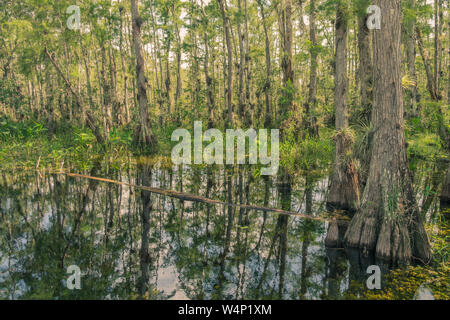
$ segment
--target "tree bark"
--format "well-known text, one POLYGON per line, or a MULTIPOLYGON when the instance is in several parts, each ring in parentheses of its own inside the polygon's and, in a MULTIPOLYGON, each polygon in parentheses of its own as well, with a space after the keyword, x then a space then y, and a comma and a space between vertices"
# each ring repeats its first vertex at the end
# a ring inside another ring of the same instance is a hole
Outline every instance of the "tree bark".
POLYGON ((316 120, 312 113, 312 112, 316 105, 317 85, 317 50, 316 23, 316 0, 311 0, 310 7, 309 15, 310 37, 309 35, 310 43, 310 73, 309 86, 308 99, 305 105, 305 112, 307 117, 306 126, 309 131, 311 136, 318 136, 318 129, 316 124, 316 120))
POLYGON ((294 75, 292 65, 292 5, 290 0, 285 0, 283 3, 280 14, 281 46, 281 66, 283 73, 283 84, 284 88, 283 93, 284 97, 283 102, 280 107, 280 114, 283 116, 287 116, 291 108, 293 98, 294 90, 294 75))
POLYGON ((361 207, 353 218, 344 238, 348 247, 357 247, 364 251, 375 250, 376 257, 396 263, 408 263, 414 257, 428 264, 431 258, 431 251, 427 235, 415 199, 407 159, 404 132, 402 91, 401 80, 400 26, 401 16, 401 0, 377 0, 374 4, 379 6, 383 14, 381 24, 382 28, 374 33, 373 41, 374 53, 374 103, 372 117, 374 132, 369 175, 362 199, 361 207))
POLYGON ((244 87, 244 70, 245 60, 243 36, 241 28, 241 18, 242 11, 241 0, 238 0, 238 13, 239 17, 236 22, 237 26, 238 37, 239 55, 238 74, 239 78, 238 99, 238 112, 241 120, 245 122, 248 118, 246 116, 246 108, 247 106, 245 102, 244 87))
POLYGON ((271 85, 272 77, 270 49, 270 42, 266 18, 263 4, 261 0, 258 0, 258 4, 260 9, 261 14, 265 40, 265 49, 266 71, 266 79, 264 87, 265 98, 266 106, 264 124, 266 128, 269 128, 271 125, 273 117, 272 116, 272 104, 271 85))
POLYGON ((145 76, 144 66, 144 62, 141 45, 141 28, 142 20, 139 15, 137 4, 137 0, 130 0, 131 4, 132 24, 132 29, 134 48, 136 59, 136 72, 138 92, 137 93, 139 106, 140 124, 136 136, 137 143, 153 146, 155 142, 151 131, 148 111, 147 88, 147 80, 145 76))
POLYGON ((221 11, 226 42, 227 52, 227 82, 226 97, 227 95, 226 103, 228 114, 227 121, 227 125, 231 126, 233 119, 233 106, 232 102, 233 92, 233 70, 232 61, 233 57, 231 39, 230 22, 225 9, 224 0, 217 0, 221 11))
POLYGON ((360 84, 361 105, 366 119, 369 123, 373 99, 373 94, 372 90, 373 78, 372 74, 373 70, 372 63, 372 57, 370 49, 370 31, 367 27, 367 20, 368 16, 366 13, 368 2, 364 5, 357 8, 359 9, 358 20, 358 49, 359 63, 358 76, 360 84))
MULTIPOLYGON (((366 10, 369 4, 369 0, 362 2, 358 2, 359 6, 357 6, 358 12, 358 52, 359 62, 358 77, 360 84, 360 93, 363 118, 368 126, 370 125, 373 100, 373 70, 372 53, 370 49, 370 40, 371 36, 370 31, 367 27, 367 21, 368 17, 366 10)), ((359 159, 360 163, 359 180, 361 190, 363 189, 366 183, 369 170, 370 160, 370 145, 366 145, 364 152, 361 152, 359 159)))
POLYGON ((337 5, 335 33, 336 52, 335 53, 335 88, 334 92, 336 133, 335 138, 335 153, 334 168, 331 180, 330 188, 326 205, 329 210, 335 209, 352 211, 356 210, 359 205, 359 189, 358 178, 353 159, 347 155, 351 152, 352 140, 352 136, 348 131, 347 89, 348 88, 347 65, 347 43, 348 21, 348 8, 341 0, 337 5))
POLYGON ((205 48, 204 63, 204 69, 206 88, 206 99, 208 111, 208 121, 209 127, 213 127, 215 122, 214 120, 214 116, 215 102, 213 88, 213 79, 210 75, 209 70, 209 53, 208 34, 207 30, 208 20, 205 12, 202 6, 202 16, 205 30, 204 31, 204 44, 205 48))
MULTIPOLYGON (((141 190, 141 196, 142 206, 140 218, 141 218, 141 246, 139 251, 141 275, 139 281, 139 293, 141 298, 145 298, 149 288, 150 270, 149 270, 152 260, 149 250, 150 244, 150 220, 152 209, 151 192, 145 190, 141 190)), ((141 176, 138 178, 143 186, 150 186, 151 184, 152 168, 148 164, 138 165, 138 171, 141 176)))
POLYGON ((428 53, 425 48, 423 42, 421 32, 418 26, 416 26, 416 33, 419 50, 422 57, 425 69, 427 80, 427 88, 433 101, 437 101, 441 100, 441 96, 440 96, 438 91, 436 85, 432 70, 431 65, 430 59, 428 53))
MULTIPOLYGON (((415 34, 416 22, 414 16, 409 23, 407 27, 406 34, 407 39, 406 42, 406 47, 407 63, 409 76, 414 83, 414 85, 410 88, 409 93, 411 105, 412 113, 417 116, 418 109, 417 111, 418 95, 417 76, 415 64, 416 60, 416 39, 415 34)), ((415 0, 411 0, 409 5, 411 10, 415 10, 415 0)))
POLYGON ((182 89, 181 74, 181 41, 179 28, 178 23, 178 18, 175 13, 175 4, 172 4, 172 16, 174 20, 175 33, 176 45, 177 43, 176 50, 177 71, 176 84, 176 88, 174 100, 174 112, 176 115, 178 103, 181 93, 182 89))
POLYGON ((126 118, 124 122, 122 117, 122 123, 128 124, 131 121, 128 103, 128 71, 125 65, 125 60, 123 47, 125 44, 123 40, 123 9, 122 7, 119 9, 120 13, 120 40, 119 44, 120 48, 121 66, 122 67, 124 91, 123 104, 124 109, 126 118))

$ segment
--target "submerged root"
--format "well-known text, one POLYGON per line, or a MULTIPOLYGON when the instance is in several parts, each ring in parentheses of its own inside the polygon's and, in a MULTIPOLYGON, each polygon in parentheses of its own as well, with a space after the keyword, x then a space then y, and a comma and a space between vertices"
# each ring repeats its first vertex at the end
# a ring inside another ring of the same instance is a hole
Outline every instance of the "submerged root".
POLYGON ((334 218, 330 223, 328 230, 327 235, 325 239, 325 243, 326 247, 331 248, 342 248, 343 246, 343 242, 344 236, 350 222, 346 219, 334 218))
POLYGON ((378 238, 376 248, 376 257, 383 260, 401 263, 409 263, 412 256, 410 241, 407 225, 398 220, 384 219, 378 238))
POLYGON ((366 252, 369 251, 374 250, 376 245, 377 225, 377 220, 376 213, 372 209, 364 208, 359 211, 356 214, 353 218, 347 231, 344 240, 346 245, 351 248, 357 248, 361 249, 366 252))
POLYGON ((366 208, 359 211, 352 220, 348 229, 345 235, 345 246, 352 248, 357 248, 366 252, 375 250, 376 258, 398 264, 409 264, 413 258, 417 258, 427 264, 431 258, 431 253, 427 236, 425 230, 416 230, 421 223, 414 223, 412 227, 405 217, 403 213, 399 212, 393 217, 384 217, 380 225, 374 210, 366 208))
POLYGON ((339 241, 339 229, 337 221, 335 219, 330 223, 325 241, 325 246, 330 248, 334 248, 338 247, 339 241))
POLYGON ((411 227, 411 232, 413 257, 423 263, 428 264, 432 258, 432 254, 430 242, 424 226, 422 220, 418 211, 416 211, 411 227))

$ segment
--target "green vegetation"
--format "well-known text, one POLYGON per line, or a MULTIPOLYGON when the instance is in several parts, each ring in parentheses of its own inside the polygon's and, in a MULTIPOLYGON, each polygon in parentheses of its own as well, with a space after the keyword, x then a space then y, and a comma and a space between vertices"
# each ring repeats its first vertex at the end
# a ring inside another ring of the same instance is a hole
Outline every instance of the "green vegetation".
MULTIPOLYGON (((430 225, 428 231, 431 236, 431 240, 434 260, 429 266, 410 266, 403 268, 392 270, 383 277, 383 283, 382 290, 365 290, 360 298, 367 299, 400 300, 410 300, 414 298, 418 290, 421 286, 425 286, 430 289, 435 299, 442 300, 450 300, 450 281, 448 275, 450 271, 449 259, 450 247, 450 228, 448 224, 439 224, 439 228, 430 225), (435 227, 437 230, 430 230, 435 227)), ((353 298, 350 294, 347 298, 353 298)), ((355 283, 356 286, 362 286, 355 283)))

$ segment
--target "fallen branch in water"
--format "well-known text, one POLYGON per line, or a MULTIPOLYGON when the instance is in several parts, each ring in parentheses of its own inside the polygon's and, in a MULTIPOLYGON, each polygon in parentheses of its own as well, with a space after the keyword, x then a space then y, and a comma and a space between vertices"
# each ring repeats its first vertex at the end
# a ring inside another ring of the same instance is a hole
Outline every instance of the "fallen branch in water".
POLYGON ((243 208, 246 209, 259 210, 265 212, 274 212, 285 215, 300 217, 306 219, 320 221, 330 221, 336 219, 348 220, 347 217, 334 214, 327 218, 323 217, 317 217, 286 210, 258 206, 246 204, 237 204, 229 203, 204 197, 176 191, 169 190, 146 186, 135 185, 130 183, 109 179, 73 173, 57 172, 59 174, 63 174, 72 177, 76 177, 94 180, 111 183, 119 185, 123 185, 134 188, 148 191, 154 193, 175 198, 186 201, 191 201, 204 203, 218 205, 223 205, 243 208))

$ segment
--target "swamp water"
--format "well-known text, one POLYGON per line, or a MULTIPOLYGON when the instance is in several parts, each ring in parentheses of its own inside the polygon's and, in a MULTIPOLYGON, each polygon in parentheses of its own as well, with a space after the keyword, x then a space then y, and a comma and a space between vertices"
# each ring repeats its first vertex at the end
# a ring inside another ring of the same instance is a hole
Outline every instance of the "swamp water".
MULTIPOLYGON (((367 267, 375 261, 362 257, 359 252, 340 249, 327 249, 324 244, 329 223, 325 219, 315 220, 240 207, 183 200, 124 185, 48 172, 17 171, 0 173, 0 299, 296 299, 329 299, 358 298, 366 289, 367 267), (81 290, 71 290, 66 287, 66 281, 71 275, 66 269, 75 264, 81 271, 81 290)), ((231 170, 193 167, 166 169, 146 164, 135 164, 124 170, 96 167, 83 173, 128 183, 182 192, 235 204, 249 204, 304 213, 318 217, 325 211, 325 200, 328 183, 327 178, 315 178, 311 188, 305 188, 305 178, 296 177, 291 188, 282 187, 275 177, 254 176, 254 172, 243 166, 231 170)))

